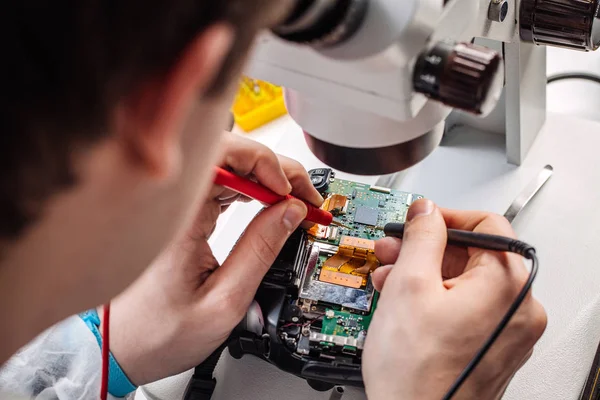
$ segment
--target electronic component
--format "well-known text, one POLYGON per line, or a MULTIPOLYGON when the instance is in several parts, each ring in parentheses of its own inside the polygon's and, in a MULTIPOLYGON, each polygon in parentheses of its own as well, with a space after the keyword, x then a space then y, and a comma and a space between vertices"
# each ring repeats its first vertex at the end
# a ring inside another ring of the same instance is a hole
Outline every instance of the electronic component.
MULTIPOLYGON (((301 288, 299 299, 332 304, 360 311, 370 311, 375 291, 369 275, 363 274, 352 275, 351 273, 355 268, 350 267, 344 271, 339 271, 334 268, 327 268, 330 272, 346 274, 349 283, 353 280, 357 283, 348 286, 342 285, 346 282, 344 277, 333 274, 325 274, 325 281, 321 281, 321 267, 323 267, 326 260, 330 259, 338 253, 339 247, 319 242, 314 242, 311 253, 307 260, 307 264, 305 272, 302 278, 301 288), (361 284, 356 288, 359 279, 361 284)), ((348 260, 352 259, 351 255, 348 260)))
POLYGON ((361 335, 358 339, 351 336, 347 336, 327 335, 320 333, 314 332, 310 332, 310 341, 316 343, 330 343, 334 345, 343 347, 347 346, 353 348, 363 349, 366 337, 366 335, 361 335))
POLYGON ((363 332, 366 333, 371 322, 371 316, 361 316, 346 311, 326 310, 328 311, 332 311, 332 317, 324 319, 322 322, 321 333, 326 335, 347 336, 352 336, 356 338, 363 332))
POLYGON ((327 198, 321 208, 337 216, 345 214, 347 212, 348 204, 348 198, 344 195, 334 194, 327 198))
POLYGON ((326 239, 328 236, 328 232, 329 228, 325 226, 319 225, 314 225, 308 233, 314 236, 318 239, 326 239))
POLYGON ((370 189, 371 191, 378 192, 386 194, 389 194, 393 191, 389 188, 387 188, 376 186, 371 186, 370 189))
POLYGON ((380 265, 374 253, 374 241, 366 239, 345 236, 340 239, 340 244, 337 253, 326 260, 323 264, 319 280, 323 282, 333 283, 344 286, 355 288, 360 288, 367 285, 368 275, 376 269, 380 265))
POLYGON ((326 168, 321 168, 319 169, 315 169, 308 172, 312 183, 316 190, 322 193, 328 190, 331 181, 335 175, 332 169, 326 168))
POLYGON ((330 231, 328 235, 328 239, 329 241, 333 241, 337 239, 339 232, 339 228, 337 227, 330 227, 330 231))
POLYGON ((372 226, 377 226, 379 211, 375 209, 367 207, 360 207, 356 209, 356 213, 354 218, 354 222, 360 224, 372 226))
POLYGON ((363 350, 368 328, 371 322, 371 315, 364 317, 344 311, 328 310, 326 312, 329 317, 322 321, 320 333, 312 335, 311 340, 318 340, 332 346, 339 346, 343 354, 356 354, 358 350, 363 350))
POLYGON ((368 239, 345 236, 340 239, 340 246, 345 246, 363 249, 374 251, 375 245, 374 241, 368 239))
POLYGON ((317 239, 333 241, 336 241, 339 235, 340 229, 339 227, 333 226, 314 225, 308 232, 309 234, 317 239))
POLYGON ((324 282, 357 289, 363 286, 363 278, 359 276, 340 272, 336 272, 331 270, 326 269, 322 269, 319 278, 320 282, 324 282))

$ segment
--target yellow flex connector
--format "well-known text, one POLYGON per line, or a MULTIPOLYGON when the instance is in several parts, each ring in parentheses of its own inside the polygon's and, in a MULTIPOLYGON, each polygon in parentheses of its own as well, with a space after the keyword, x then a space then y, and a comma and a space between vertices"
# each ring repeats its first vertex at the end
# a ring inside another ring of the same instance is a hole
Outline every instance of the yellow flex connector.
POLYGON ((357 288, 367 284, 369 274, 379 267, 380 264, 374 253, 374 241, 352 237, 345 236, 341 238, 339 249, 337 253, 327 260, 324 264, 321 271, 320 280, 326 282, 339 284, 343 286, 353 287, 357 288))

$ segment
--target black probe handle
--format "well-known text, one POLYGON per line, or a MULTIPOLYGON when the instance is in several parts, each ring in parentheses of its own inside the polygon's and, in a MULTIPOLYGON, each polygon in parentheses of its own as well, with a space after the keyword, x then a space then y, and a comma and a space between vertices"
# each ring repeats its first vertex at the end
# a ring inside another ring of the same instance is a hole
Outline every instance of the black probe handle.
MULTIPOLYGON (((500 251, 504 252, 508 251, 515 252, 515 246, 518 247, 522 243, 514 239, 501 236, 485 234, 467 231, 452 229, 448 229, 447 233, 448 239, 448 245, 460 247, 470 247, 494 251, 500 251)), ((389 237, 403 238, 405 228, 405 224, 399 223, 389 223, 384 228, 385 235, 389 237)), ((518 254, 521 251, 516 251, 518 254)))

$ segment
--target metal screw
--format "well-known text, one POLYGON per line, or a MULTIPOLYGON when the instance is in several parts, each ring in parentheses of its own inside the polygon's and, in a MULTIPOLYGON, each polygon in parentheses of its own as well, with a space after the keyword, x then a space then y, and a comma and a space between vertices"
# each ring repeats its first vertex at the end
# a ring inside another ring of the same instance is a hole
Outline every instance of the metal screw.
POLYGON ((296 323, 297 322, 299 321, 299 318, 297 317, 292 317, 292 322, 296 323))
POLYGON ((492 21, 499 22, 503 22, 506 18, 508 14, 509 8, 509 0, 491 0, 490 5, 488 11, 488 19, 492 21))

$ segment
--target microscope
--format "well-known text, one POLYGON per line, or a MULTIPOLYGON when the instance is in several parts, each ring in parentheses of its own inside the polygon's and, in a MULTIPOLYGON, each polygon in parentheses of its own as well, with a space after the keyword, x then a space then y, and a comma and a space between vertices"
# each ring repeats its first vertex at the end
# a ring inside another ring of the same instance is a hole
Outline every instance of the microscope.
POLYGON ((304 131, 308 147, 324 163, 338 170, 360 175, 383 175, 403 170, 420 162, 438 146, 444 133, 445 121, 454 108, 482 117, 492 111, 505 91, 506 150, 508 163, 520 165, 544 122, 546 111, 546 56, 544 46, 559 46, 582 51, 596 50, 600 45, 600 23, 599 2, 594 0, 298 0, 288 18, 270 34, 261 37, 247 74, 255 78, 266 80, 285 87, 288 112, 304 131))

